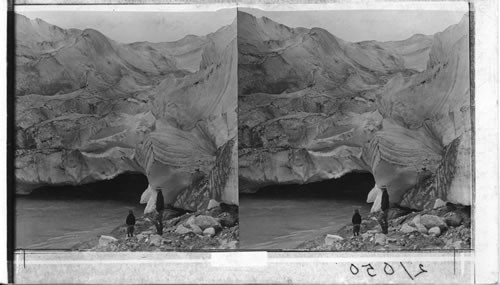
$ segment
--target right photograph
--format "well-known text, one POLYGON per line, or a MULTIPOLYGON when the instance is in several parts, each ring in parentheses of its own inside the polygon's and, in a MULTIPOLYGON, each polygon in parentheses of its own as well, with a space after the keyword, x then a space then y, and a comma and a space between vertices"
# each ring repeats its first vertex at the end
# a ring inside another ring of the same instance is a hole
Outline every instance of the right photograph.
POLYGON ((473 181, 473 92, 470 68, 470 27, 472 20, 468 11, 380 10, 267 11, 250 8, 239 8, 237 18, 238 66, 238 141, 240 249, 282 250, 343 251, 461 249, 474 249, 471 233, 474 188, 473 181))

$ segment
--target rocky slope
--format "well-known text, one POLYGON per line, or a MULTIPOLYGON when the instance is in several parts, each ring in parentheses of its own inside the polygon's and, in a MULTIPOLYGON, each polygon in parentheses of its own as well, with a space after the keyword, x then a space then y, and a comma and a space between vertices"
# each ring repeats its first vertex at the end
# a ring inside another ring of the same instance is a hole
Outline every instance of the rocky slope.
POLYGON ((360 236, 353 237, 353 225, 346 225, 334 234, 322 235, 313 240, 307 241, 300 245, 299 249, 330 251, 371 251, 388 250, 397 251, 420 250, 453 249, 471 249, 472 242, 471 237, 471 218, 470 207, 456 206, 448 202, 448 205, 441 206, 434 209, 425 210, 419 213, 399 213, 389 223, 389 229, 387 234, 383 234, 377 220, 377 213, 362 220, 360 236))
POLYGON ((133 237, 127 237, 127 226, 123 225, 119 226, 108 235, 103 235, 97 238, 81 243, 74 245, 72 248, 76 250, 91 251, 158 251, 228 249, 237 249, 239 234, 238 214, 237 207, 224 204, 220 204, 209 209, 181 215, 176 217, 167 212, 169 211, 164 212, 164 226, 162 235, 157 234, 156 228, 153 215, 147 214, 137 219, 133 237))
MULTIPOLYGON (((208 176, 217 164, 220 168, 235 169, 237 161, 230 153, 223 166, 217 156, 228 143, 236 140, 236 57, 236 22, 204 37, 188 36, 176 42, 166 43, 152 43, 144 42, 128 44, 117 43, 95 30, 62 29, 38 19, 32 20, 17 14, 16 19, 16 87, 16 163, 16 192, 24 193, 43 185, 74 185, 109 179, 126 172, 142 172, 149 178, 150 188, 162 187, 166 202, 175 204, 177 196, 196 182, 196 174, 208 176)), ((205 188, 210 197, 233 204, 238 202, 226 186, 234 183, 236 173, 229 171, 216 187, 205 188)), ((188 206, 177 202, 181 206, 188 206)))
MULTIPOLYGON (((360 171, 373 173, 377 185, 388 185, 391 202, 415 209, 432 207, 436 198, 470 206, 471 188, 470 133, 471 129, 468 57, 468 23, 466 15, 461 22, 434 36, 417 35, 405 41, 380 43, 375 41, 356 43, 346 42, 319 28, 290 28, 266 18, 256 18, 249 14, 238 12, 239 92, 239 191, 254 191, 268 184, 306 183, 339 177, 349 172, 360 171)), ((379 192, 376 186, 370 196, 371 203, 379 192)))

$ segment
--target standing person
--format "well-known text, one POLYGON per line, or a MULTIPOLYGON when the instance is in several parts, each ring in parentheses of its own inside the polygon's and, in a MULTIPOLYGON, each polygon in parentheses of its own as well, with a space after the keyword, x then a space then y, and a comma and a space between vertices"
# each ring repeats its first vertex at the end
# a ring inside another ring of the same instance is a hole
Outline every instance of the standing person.
POLYGON ((386 234, 388 233, 388 224, 387 217, 388 219, 389 202, 389 198, 386 185, 381 187, 382 192, 381 207, 381 212, 382 210, 381 216, 379 220, 382 230, 383 233, 386 234))
POLYGON ((156 222, 157 233, 160 235, 164 234, 163 233, 163 226, 162 222, 164 206, 164 198, 162 192, 160 187, 156 188, 157 193, 156 204, 157 217, 156 222))
POLYGON ((133 237, 135 222, 136 224, 136 220, 132 210, 129 210, 129 213, 126 219, 127 229, 127 237, 133 237))
POLYGON ((355 209, 355 213, 354 213, 352 218, 353 230, 353 235, 355 236, 359 236, 360 228, 362 219, 359 213, 359 210, 357 209, 355 209))

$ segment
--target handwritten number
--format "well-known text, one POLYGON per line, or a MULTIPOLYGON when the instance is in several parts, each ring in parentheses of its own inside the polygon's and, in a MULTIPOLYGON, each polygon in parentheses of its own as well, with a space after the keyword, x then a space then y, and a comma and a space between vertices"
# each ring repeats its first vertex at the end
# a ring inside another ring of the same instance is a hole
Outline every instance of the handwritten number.
POLYGON ((418 275, 422 273, 427 272, 423 267, 423 265, 421 264, 419 264, 419 268, 421 271, 414 276, 416 278, 418 275))
POLYGON ((414 279, 408 271, 402 262, 400 262, 401 265, 407 274, 410 278, 411 280, 415 280, 414 279))
POLYGON ((385 266, 384 267, 384 272, 388 275, 392 275, 394 274, 394 270, 392 266, 386 262, 384 262, 385 266), (390 272, 388 272, 387 268, 390 268, 390 272))
POLYGON ((351 264, 350 269, 350 270, 353 275, 357 275, 359 273, 359 269, 353 264, 351 264), (354 271, 355 269, 355 273, 354 271))
MULTIPOLYGON (((417 277, 421 274, 429 271, 425 270, 423 264, 419 264, 419 266, 420 272, 419 272, 414 276, 412 276, 406 267, 403 263, 404 262, 400 262, 401 267, 403 268, 411 280, 415 280, 413 279, 417 277)), ((362 265, 361 266, 366 268, 367 275, 371 277, 375 277, 376 275, 374 267, 369 263, 368 264, 362 265)), ((384 262, 384 271, 386 275, 392 275, 396 272, 395 271, 393 266, 386 262, 384 262)), ((350 270, 353 275, 357 275, 360 271, 358 267, 356 265, 352 264, 350 266, 350 270)))
POLYGON ((371 277, 377 276, 375 275, 377 274, 372 274, 371 275, 370 270, 374 270, 374 269, 371 264, 366 264, 368 265, 362 265, 362 267, 368 267, 367 270, 367 274, 371 277))

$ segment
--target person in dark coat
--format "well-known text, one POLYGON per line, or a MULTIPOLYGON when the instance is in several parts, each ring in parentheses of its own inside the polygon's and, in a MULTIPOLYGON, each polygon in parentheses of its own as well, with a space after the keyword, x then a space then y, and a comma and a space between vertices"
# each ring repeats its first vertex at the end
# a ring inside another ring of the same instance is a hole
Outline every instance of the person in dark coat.
POLYGON ((129 210, 129 213, 126 219, 127 229, 127 237, 133 237, 135 222, 136 224, 136 220, 132 210, 129 210))
POLYGON ((157 233, 160 235, 164 234, 163 233, 163 224, 162 222, 164 206, 164 198, 160 187, 155 190, 157 191, 156 206, 157 216, 156 223, 157 233))
POLYGON ((379 219, 379 222, 381 226, 383 234, 387 234, 388 232, 388 221, 387 221, 389 206, 389 197, 386 186, 382 186, 381 189, 382 191, 381 208, 382 213, 379 219))
POLYGON ((355 236, 359 236, 360 228, 362 219, 358 209, 355 209, 355 212, 352 217, 353 231, 353 235, 355 236))

